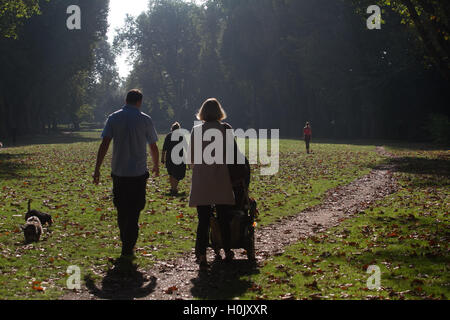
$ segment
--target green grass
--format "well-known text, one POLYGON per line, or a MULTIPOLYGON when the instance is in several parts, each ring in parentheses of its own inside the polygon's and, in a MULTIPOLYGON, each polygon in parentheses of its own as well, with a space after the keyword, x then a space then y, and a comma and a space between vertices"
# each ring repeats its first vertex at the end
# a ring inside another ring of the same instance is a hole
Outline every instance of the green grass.
POLYGON ((393 161, 398 165, 399 170, 396 174, 400 185, 399 191, 383 200, 368 210, 332 229, 313 238, 289 247, 283 255, 269 259, 257 275, 241 277, 249 283, 249 290, 239 298, 244 299, 438 299, 448 299, 450 295, 449 219, 450 199, 450 151, 445 151, 389 147, 389 151, 401 157, 393 161), (382 273, 380 290, 368 290, 366 283, 369 276, 366 272, 368 265, 378 265, 382 273))
MULTIPOLYGON (((65 135, 33 137, 30 141, 33 145, 4 149, 0 152, 0 299, 54 299, 65 293, 66 270, 71 264, 81 267, 82 277, 89 274, 96 280, 111 267, 111 260, 119 255, 120 251, 116 215, 111 196, 112 183, 109 177, 110 167, 110 154, 106 159, 102 171, 102 183, 99 187, 92 184, 91 178, 99 142, 99 130, 65 135), (28 199, 34 199, 33 208, 52 214, 55 221, 54 226, 44 234, 42 241, 36 244, 24 245, 19 225, 23 224, 28 199), (37 291, 33 289, 33 281, 38 281, 45 291, 37 291)), ((381 159, 373 152, 375 147, 329 144, 318 144, 313 146, 315 154, 306 155, 302 141, 284 140, 280 143, 280 173, 272 177, 260 176, 257 166, 253 167, 252 196, 257 199, 261 216, 259 222, 260 227, 274 222, 281 217, 295 214, 306 208, 319 203, 328 189, 347 183, 367 173, 381 159)), ((169 259, 181 253, 189 251, 193 247, 197 220, 195 210, 188 207, 188 196, 176 198, 167 196, 169 189, 167 174, 164 168, 161 178, 148 180, 147 208, 142 212, 140 235, 137 246, 138 263, 142 268, 149 267, 156 261, 169 259)), ((181 183, 181 190, 188 195, 191 172, 189 170, 186 180, 181 183)))

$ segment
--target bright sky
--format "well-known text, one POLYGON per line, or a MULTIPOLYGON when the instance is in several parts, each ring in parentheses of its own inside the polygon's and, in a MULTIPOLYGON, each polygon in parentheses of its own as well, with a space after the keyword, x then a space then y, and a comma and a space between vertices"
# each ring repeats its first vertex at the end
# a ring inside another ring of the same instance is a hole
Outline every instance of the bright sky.
MULTIPOLYGON (((115 33, 115 29, 123 27, 126 15, 129 14, 134 16, 138 16, 141 13, 147 9, 148 0, 110 0, 110 10, 108 20, 109 24, 108 37, 109 42, 112 43, 114 38, 115 33)), ((122 56, 118 57, 116 62, 118 66, 120 77, 126 77, 131 70, 131 66, 126 62, 128 55, 126 51, 122 56)))
MULTIPOLYGON (((148 0, 110 0, 110 10, 108 20, 109 24, 108 37, 109 42, 112 43, 114 38, 115 33, 115 29, 123 27, 127 13, 133 16, 137 16, 147 9, 148 4, 148 0)), ((127 58, 129 53, 125 52, 122 56, 118 57, 116 62, 118 67, 120 77, 126 77, 131 70, 132 66, 127 63, 127 58)), ((204 0, 195 0, 197 4, 204 2, 204 0)))

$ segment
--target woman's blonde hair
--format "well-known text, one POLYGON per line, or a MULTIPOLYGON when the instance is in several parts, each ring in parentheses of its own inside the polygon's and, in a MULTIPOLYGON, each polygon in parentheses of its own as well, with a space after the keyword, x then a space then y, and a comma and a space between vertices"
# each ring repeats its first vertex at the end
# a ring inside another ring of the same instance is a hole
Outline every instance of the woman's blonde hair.
POLYGON ((204 102, 199 111, 197 114, 197 119, 201 121, 209 122, 216 121, 221 121, 226 119, 227 115, 223 108, 218 100, 214 98, 210 98, 204 102))

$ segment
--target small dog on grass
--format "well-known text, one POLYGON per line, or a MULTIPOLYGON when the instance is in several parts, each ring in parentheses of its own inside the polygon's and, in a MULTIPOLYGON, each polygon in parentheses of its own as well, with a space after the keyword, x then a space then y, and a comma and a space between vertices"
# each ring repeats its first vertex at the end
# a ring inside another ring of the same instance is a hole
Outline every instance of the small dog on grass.
POLYGON ((47 225, 51 226, 53 222, 52 217, 50 214, 45 213, 35 210, 31 210, 31 200, 29 200, 28 203, 28 211, 25 216, 25 219, 27 222, 30 217, 38 217, 42 225, 49 224, 47 225))
POLYGON ((21 226, 22 231, 23 230, 26 244, 27 243, 36 242, 38 242, 43 231, 41 222, 40 222, 39 218, 35 216, 30 216, 27 220, 25 225, 21 226))

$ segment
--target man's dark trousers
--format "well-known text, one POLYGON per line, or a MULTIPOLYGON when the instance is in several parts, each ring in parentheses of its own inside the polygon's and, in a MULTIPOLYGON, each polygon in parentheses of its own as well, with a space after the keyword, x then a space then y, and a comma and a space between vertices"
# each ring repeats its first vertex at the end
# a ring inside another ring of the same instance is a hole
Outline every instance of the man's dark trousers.
POLYGON ((113 182, 113 186, 114 204, 118 212, 118 222, 122 244, 122 255, 132 255, 138 238, 139 228, 139 224, 138 224, 140 213, 145 207, 146 201, 146 186, 149 176, 149 172, 144 175, 137 177, 119 177, 112 174, 113 182))

